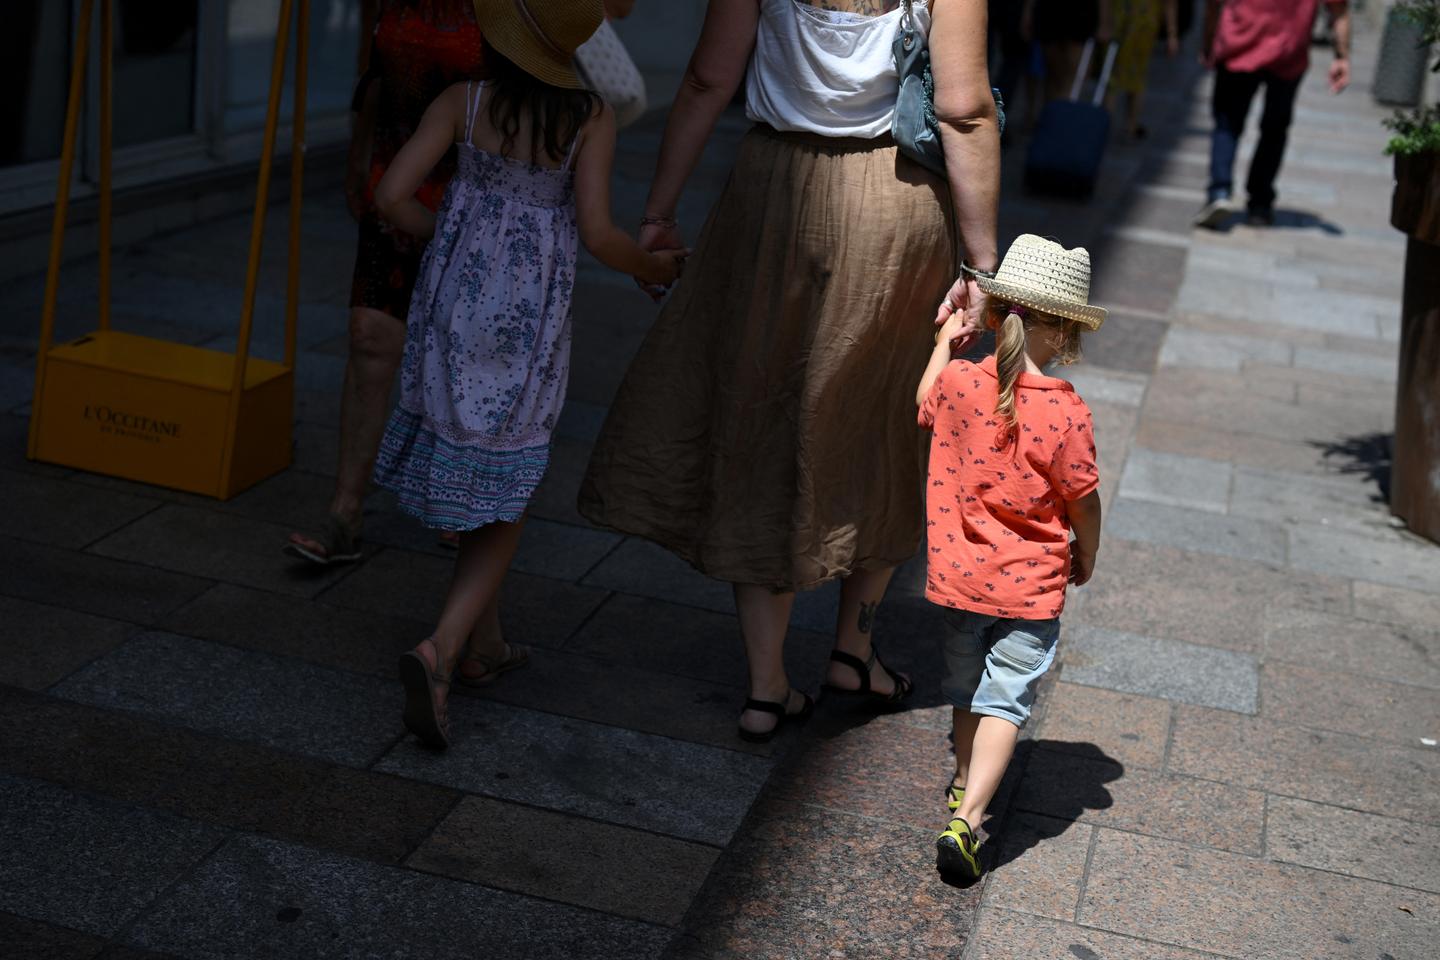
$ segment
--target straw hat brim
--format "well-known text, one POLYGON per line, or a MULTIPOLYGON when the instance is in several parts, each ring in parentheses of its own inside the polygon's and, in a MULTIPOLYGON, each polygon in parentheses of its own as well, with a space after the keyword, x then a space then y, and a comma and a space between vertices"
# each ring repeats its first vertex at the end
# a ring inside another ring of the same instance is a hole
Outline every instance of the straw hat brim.
POLYGON ((994 279, 978 277, 976 281, 981 290, 988 295, 1009 303, 1013 303, 1056 316, 1075 320, 1093 330, 1098 330, 1108 315, 1108 311, 1101 307, 1058 298, 1044 292, 994 279))
POLYGON ((556 87, 579 90, 586 89, 575 69, 573 59, 559 57, 537 40, 512 3, 507 0, 476 0, 477 18, 483 26, 484 36, 489 45, 521 69, 542 81, 556 87))

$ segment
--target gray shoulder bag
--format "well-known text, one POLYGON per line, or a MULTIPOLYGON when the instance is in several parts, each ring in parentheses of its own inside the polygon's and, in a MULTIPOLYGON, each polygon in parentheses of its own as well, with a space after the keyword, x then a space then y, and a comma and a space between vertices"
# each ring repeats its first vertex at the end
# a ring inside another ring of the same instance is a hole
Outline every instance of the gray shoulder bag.
MULTIPOLYGON (((904 0, 900 31, 894 43, 893 54, 899 78, 899 91, 892 127, 892 135, 901 154, 942 175, 945 171, 945 160, 934 105, 934 83, 927 40, 917 33, 914 21, 913 0, 904 0)), ((1005 123, 1004 105, 998 89, 992 88, 997 108, 999 130, 1003 134, 1005 123)))

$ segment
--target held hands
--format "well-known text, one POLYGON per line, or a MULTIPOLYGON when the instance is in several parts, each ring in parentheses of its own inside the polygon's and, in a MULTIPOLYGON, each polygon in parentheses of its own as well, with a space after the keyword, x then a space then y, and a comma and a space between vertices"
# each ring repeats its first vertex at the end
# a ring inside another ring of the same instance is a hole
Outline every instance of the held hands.
POLYGON ((657 281, 641 276, 635 278, 637 285, 655 301, 661 300, 668 291, 669 286, 679 274, 684 259, 691 252, 686 247, 677 223, 670 221, 666 222, 642 224, 637 235, 637 243, 642 249, 655 253, 678 253, 678 264, 675 274, 667 280, 657 281))
POLYGON ((975 342, 983 328, 983 319, 986 296, 979 288, 974 279, 963 274, 954 284, 938 308, 935 323, 940 327, 936 341, 949 340, 954 351, 963 353, 975 342))
POLYGON ((673 248, 651 252, 649 256, 649 265, 646 273, 637 278, 649 288, 658 288, 662 295, 678 278, 682 272, 685 261, 691 252, 688 248, 673 248))

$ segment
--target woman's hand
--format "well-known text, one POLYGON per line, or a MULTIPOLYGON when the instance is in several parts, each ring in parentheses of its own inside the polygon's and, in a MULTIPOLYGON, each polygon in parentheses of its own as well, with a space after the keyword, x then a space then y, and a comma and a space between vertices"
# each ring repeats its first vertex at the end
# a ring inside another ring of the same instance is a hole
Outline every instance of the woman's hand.
POLYGON ((949 338, 955 351, 962 353, 967 351, 983 330, 986 296, 972 277, 963 274, 956 281, 939 306, 935 320, 936 325, 942 328, 938 338, 949 338))
MULTIPOLYGON (((642 224, 637 236, 637 243, 642 249, 652 252, 683 250, 688 255, 678 224, 672 221, 642 224)), ((637 277, 635 282, 656 302, 662 299, 667 291, 667 286, 648 283, 637 277)))

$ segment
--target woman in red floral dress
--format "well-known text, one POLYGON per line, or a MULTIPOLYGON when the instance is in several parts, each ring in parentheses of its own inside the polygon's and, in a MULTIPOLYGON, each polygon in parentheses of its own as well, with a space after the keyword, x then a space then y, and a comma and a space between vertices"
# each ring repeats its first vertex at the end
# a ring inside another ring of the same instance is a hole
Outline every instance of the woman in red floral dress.
MULTIPOLYGON (((372 26, 353 103, 354 125, 346 181, 348 205, 359 224, 359 240, 350 301, 349 352, 342 395, 337 478, 328 513, 316 535, 292 534, 286 552, 320 564, 349 562, 360 558, 359 537, 362 507, 388 411, 391 388, 403 351, 406 316, 425 241, 395 230, 379 218, 372 192, 398 151, 412 135, 428 105, 450 85, 482 74, 482 39, 470 0, 366 0, 364 24, 372 26)), ((453 150, 424 183, 417 197, 432 209, 438 206, 455 166, 453 150)))

